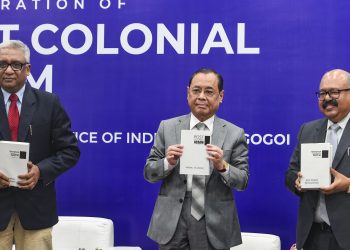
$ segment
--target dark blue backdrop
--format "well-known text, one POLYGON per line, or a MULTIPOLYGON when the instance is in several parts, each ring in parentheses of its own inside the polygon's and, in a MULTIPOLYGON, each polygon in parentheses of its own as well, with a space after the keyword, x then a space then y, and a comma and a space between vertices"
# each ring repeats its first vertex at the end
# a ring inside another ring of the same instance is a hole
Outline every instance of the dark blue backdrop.
POLYGON ((250 139, 249 154, 251 177, 247 191, 237 193, 237 203, 242 231, 277 234, 282 238, 282 249, 288 249, 295 239, 297 199, 284 188, 284 174, 295 143, 299 126, 304 122, 320 117, 315 95, 321 76, 325 71, 335 68, 349 69, 350 50, 349 15, 350 2, 345 0, 327 1, 269 0, 265 1, 237 0, 210 1, 160 0, 125 0, 118 8, 118 0, 90 1, 79 1, 45 0, 37 2, 31 1, 8 0, 0 3, 0 39, 21 39, 29 45, 32 51, 32 84, 58 94, 71 117, 73 128, 79 137, 82 155, 77 167, 60 177, 57 182, 60 215, 103 216, 111 219, 115 222, 116 245, 138 245, 147 250, 156 249, 156 244, 145 237, 159 185, 147 183, 143 178, 143 167, 151 145, 152 136, 156 131, 160 120, 189 112, 186 99, 186 86, 191 73, 201 67, 212 67, 223 75, 225 82, 225 96, 219 112, 220 116, 244 128, 250 139), (243 38, 246 48, 257 48, 253 54, 239 53, 243 38), (130 134, 144 136, 143 140, 130 141, 130 134), (245 25, 245 36, 238 32, 238 23, 245 25), (161 38, 168 31, 163 53, 161 38), (110 142, 112 134, 117 140, 110 142), (210 50, 202 51, 205 46, 210 50))

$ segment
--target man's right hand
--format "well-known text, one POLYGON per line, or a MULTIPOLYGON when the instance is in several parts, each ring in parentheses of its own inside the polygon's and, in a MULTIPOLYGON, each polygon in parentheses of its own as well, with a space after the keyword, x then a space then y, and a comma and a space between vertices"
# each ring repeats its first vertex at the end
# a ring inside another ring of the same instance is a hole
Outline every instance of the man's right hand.
POLYGON ((10 185, 9 178, 2 173, 0 171, 0 189, 9 187, 10 185))
POLYGON ((177 144, 169 146, 166 152, 166 158, 169 164, 172 165, 176 165, 178 160, 182 155, 183 151, 183 145, 179 144, 177 144))
POLYGON ((302 176, 301 172, 298 172, 297 175, 298 176, 296 180, 295 181, 295 187, 299 192, 303 192, 305 190, 302 190, 301 185, 301 180, 302 176))

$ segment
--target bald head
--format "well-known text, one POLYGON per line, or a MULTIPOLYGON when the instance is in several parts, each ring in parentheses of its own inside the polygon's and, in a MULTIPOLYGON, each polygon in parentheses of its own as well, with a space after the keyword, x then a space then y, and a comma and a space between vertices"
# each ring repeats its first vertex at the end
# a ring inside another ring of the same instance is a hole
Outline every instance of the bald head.
POLYGON ((326 82, 337 81, 343 81, 347 83, 347 87, 350 87, 350 73, 344 70, 340 69, 336 69, 329 71, 324 74, 321 80, 320 86, 322 83, 326 81, 326 82))

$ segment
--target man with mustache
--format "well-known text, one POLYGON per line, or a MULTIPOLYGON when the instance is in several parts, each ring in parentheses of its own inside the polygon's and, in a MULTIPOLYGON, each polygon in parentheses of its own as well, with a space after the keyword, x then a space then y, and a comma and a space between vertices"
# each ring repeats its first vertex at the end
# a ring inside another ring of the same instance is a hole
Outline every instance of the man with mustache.
POLYGON ((319 90, 316 94, 319 101, 319 109, 325 116, 325 118, 307 123, 302 126, 299 132, 298 139, 298 143, 291 158, 288 170, 285 176, 285 182, 288 189, 300 197, 297 227, 297 249, 312 250, 350 250, 350 177, 350 124, 349 120, 350 116, 350 73, 340 69, 336 69, 328 72, 322 77, 319 90), (319 143, 328 141, 329 137, 335 137, 338 143, 334 154, 331 171, 332 178, 332 182, 330 186, 324 187, 319 190, 302 190, 300 181, 303 174, 300 171, 300 147, 302 143, 319 143))

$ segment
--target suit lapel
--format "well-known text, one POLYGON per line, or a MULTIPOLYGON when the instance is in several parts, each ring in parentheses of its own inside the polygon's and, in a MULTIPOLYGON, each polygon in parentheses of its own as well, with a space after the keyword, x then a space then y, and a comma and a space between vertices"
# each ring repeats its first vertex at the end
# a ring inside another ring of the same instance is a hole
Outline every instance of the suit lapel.
MULTIPOLYGON (((188 115, 180 117, 179 116, 178 122, 175 127, 176 127, 175 130, 176 130, 175 133, 176 139, 175 137, 176 143, 180 144, 181 142, 181 130, 189 130, 190 128, 190 114, 188 114, 188 115)), ((187 178, 187 175, 180 175, 180 177, 184 182, 187 178)))
POLYGON ((338 145, 337 150, 334 157, 332 165, 333 168, 337 168, 342 158, 345 153, 350 153, 346 151, 348 151, 350 146, 350 120, 349 120, 344 130, 341 138, 338 145))
POLYGON ((222 148, 226 134, 227 132, 225 128, 226 124, 223 122, 224 121, 216 116, 215 117, 213 127, 212 140, 211 144, 218 146, 220 148, 222 148))
MULTIPOLYGON (((332 167, 336 169, 340 162, 343 156, 347 151, 350 146, 350 120, 349 120, 345 128, 340 141, 339 142, 332 164, 332 167)), ((320 126, 316 128, 315 138, 315 142, 318 143, 324 143, 325 141, 327 130, 327 119, 324 119, 320 122, 320 126)))
POLYGON ((21 111, 19 128, 18 141, 25 141, 27 135, 30 130, 30 126, 32 119, 32 118, 34 111, 34 105, 36 100, 31 87, 27 82, 23 97, 21 111))
POLYGON ((190 114, 188 114, 188 115, 180 117, 179 118, 176 128, 176 133, 175 131, 176 137, 176 142, 179 143, 181 142, 181 130, 189 130, 190 128, 190 114))
POLYGON ((327 130, 327 119, 322 119, 319 124, 319 126, 315 128, 315 133, 314 142, 317 143, 324 143, 325 141, 327 130))
POLYGON ((0 91, 0 132, 3 139, 9 141, 11 140, 10 131, 8 123, 8 120, 5 106, 3 94, 1 90, 0 91))
MULTIPOLYGON (((211 144, 218 146, 220 148, 224 147, 223 146, 224 140, 227 132, 225 128, 226 126, 226 125, 223 121, 223 120, 216 116, 215 117, 213 127, 212 139, 211 144)), ((213 166, 211 161, 210 164, 210 175, 205 178, 206 183, 208 182, 212 173, 214 167, 213 166)))

